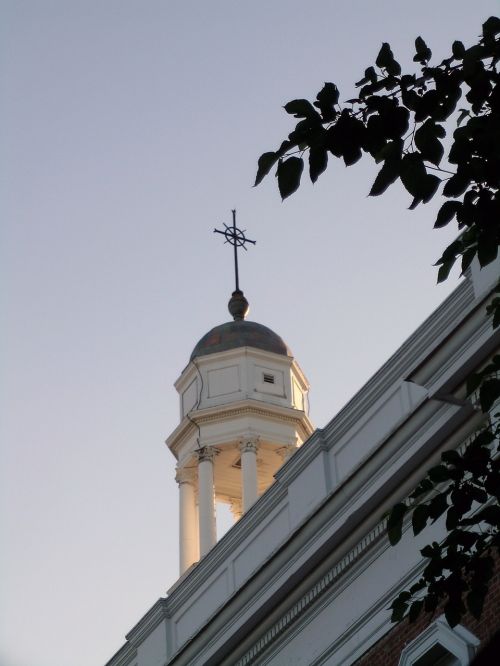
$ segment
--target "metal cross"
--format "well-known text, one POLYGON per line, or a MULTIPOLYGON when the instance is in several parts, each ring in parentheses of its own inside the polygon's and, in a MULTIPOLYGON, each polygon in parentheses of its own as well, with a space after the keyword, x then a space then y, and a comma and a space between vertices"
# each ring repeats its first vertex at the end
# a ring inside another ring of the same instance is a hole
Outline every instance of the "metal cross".
POLYGON ((214 229, 214 232, 224 235, 226 239, 226 243, 233 245, 234 251, 235 281, 236 287, 236 291, 239 291, 238 253, 237 255, 238 247, 242 247, 246 252, 247 248, 245 246, 246 243, 256 244, 256 241, 246 238, 245 233, 246 230, 241 230, 236 227, 236 210, 232 210, 233 223, 232 226, 228 226, 224 223, 225 230, 214 229))

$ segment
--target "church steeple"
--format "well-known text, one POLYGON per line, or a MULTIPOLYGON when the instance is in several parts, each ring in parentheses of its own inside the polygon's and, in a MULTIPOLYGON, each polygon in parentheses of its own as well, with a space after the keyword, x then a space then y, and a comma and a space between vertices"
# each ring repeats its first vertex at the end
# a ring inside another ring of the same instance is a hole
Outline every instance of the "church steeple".
MULTIPOLYGON (((280 337, 269 328, 245 319, 248 309, 248 302, 239 287, 237 257, 235 244, 235 267, 236 287, 227 306, 233 320, 215 327, 202 337, 193 350, 188 364, 175 384, 180 398, 180 423, 166 442, 177 460, 177 476, 180 492, 180 564, 181 574, 212 548, 216 541, 216 501, 228 504, 236 519, 248 510, 273 481, 274 475, 285 459, 312 433, 313 427, 307 415, 308 383, 290 350, 280 337)), ((233 210, 233 227, 225 227, 233 239, 240 238, 233 210)))

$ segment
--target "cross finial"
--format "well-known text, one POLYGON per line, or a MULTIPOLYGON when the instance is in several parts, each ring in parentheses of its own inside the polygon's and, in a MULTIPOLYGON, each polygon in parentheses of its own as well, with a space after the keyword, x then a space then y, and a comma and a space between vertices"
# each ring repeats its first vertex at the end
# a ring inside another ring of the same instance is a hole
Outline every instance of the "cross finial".
POLYGON ((241 247, 246 251, 246 243, 256 244, 256 241, 246 238, 245 233, 246 230, 241 230, 236 227, 236 210, 232 210, 232 214, 233 222, 232 226, 229 226, 224 223, 224 230, 214 229, 214 232, 224 235, 226 239, 225 242, 233 245, 234 251, 235 284, 235 291, 240 292, 239 285, 238 254, 238 248, 241 247))

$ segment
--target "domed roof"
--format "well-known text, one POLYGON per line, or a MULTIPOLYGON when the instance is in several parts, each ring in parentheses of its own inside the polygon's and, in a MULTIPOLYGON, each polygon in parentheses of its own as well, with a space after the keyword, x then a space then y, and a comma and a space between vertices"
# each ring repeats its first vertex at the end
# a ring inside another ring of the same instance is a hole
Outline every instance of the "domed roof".
POLYGON ((215 327, 202 337, 195 347, 191 355, 190 361, 197 357, 243 347, 251 347, 286 356, 292 356, 291 351, 282 339, 269 328, 258 323, 241 319, 234 320, 215 327))
POLYGON ((251 347, 278 354, 291 357, 291 351, 282 339, 269 328, 256 322, 246 321, 245 317, 249 309, 248 302, 242 291, 236 289, 232 294, 228 304, 228 309, 234 320, 215 327, 202 337, 195 347, 190 357, 190 361, 197 357, 243 347, 251 347))

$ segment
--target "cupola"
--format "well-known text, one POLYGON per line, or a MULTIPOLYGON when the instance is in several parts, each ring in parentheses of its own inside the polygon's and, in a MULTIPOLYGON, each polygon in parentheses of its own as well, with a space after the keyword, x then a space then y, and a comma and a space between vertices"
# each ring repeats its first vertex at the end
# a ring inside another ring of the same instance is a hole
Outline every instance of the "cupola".
POLYGON ((275 473, 283 463, 312 433, 313 427, 308 417, 308 382, 289 348, 280 336, 264 325, 247 320, 248 303, 237 283, 228 305, 232 319, 211 329, 196 343, 188 363, 175 383, 180 399, 180 423, 165 442, 177 460, 177 477, 180 493, 180 564, 181 574, 208 552, 216 542, 216 502, 229 504, 235 520, 239 519, 273 482, 275 473))

